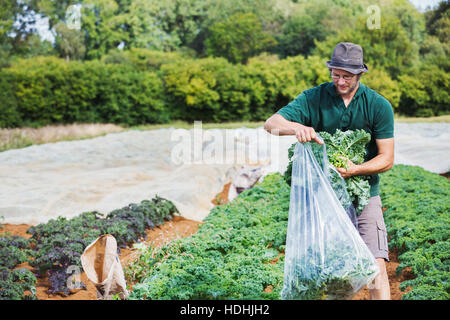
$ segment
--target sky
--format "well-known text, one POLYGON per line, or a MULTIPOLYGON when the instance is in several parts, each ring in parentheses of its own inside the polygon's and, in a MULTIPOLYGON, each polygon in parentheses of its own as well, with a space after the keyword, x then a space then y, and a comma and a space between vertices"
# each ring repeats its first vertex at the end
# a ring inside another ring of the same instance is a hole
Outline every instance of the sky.
POLYGON ((430 5, 432 7, 440 2, 440 0, 409 0, 409 2, 413 4, 419 11, 423 11, 426 7, 430 5))
MULTIPOLYGON (((52 34, 48 29, 48 19, 46 18, 41 18, 37 17, 37 23, 36 21, 37 28, 42 40, 47 40, 53 43, 54 37, 52 34)), ((432 7, 438 4, 441 0, 409 0, 409 2, 413 4, 419 11, 423 11, 428 7, 426 6, 430 6, 432 7)))

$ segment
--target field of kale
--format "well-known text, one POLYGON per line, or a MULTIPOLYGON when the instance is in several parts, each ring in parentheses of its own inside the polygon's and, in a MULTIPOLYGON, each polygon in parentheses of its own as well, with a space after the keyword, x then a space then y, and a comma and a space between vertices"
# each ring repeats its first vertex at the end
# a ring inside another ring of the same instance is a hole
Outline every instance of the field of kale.
MULTIPOLYGON (((71 219, 60 217, 30 228, 26 232, 32 237, 10 236, 5 235, 0 237, 0 300, 37 299, 36 292, 36 285, 37 277, 43 277, 48 278, 50 288, 47 293, 54 294, 68 295, 72 292, 66 284, 72 273, 67 270, 74 267, 81 268, 80 257, 86 247, 99 236, 105 234, 112 234, 117 241, 119 250, 134 242, 145 239, 147 229, 153 229, 166 221, 171 220, 178 211, 172 202, 156 195, 152 200, 144 200, 137 204, 132 203, 123 208, 114 210, 105 216, 97 211, 83 213, 71 219), (16 268, 16 266, 26 262, 30 264, 34 271, 24 268, 16 268)), ((81 282, 81 287, 86 289, 85 284, 81 282)))
MULTIPOLYGON (((273 174, 266 177, 263 182, 244 192, 230 203, 215 207, 197 233, 190 237, 178 240, 158 249, 142 248, 142 254, 129 268, 127 274, 133 276, 136 283, 129 299, 279 299, 283 283, 284 255, 289 203, 289 187, 280 174, 273 174)), ((381 175, 381 196, 385 209, 385 218, 388 230, 390 249, 398 251, 400 264, 397 273, 407 268, 411 278, 401 284, 401 290, 409 290, 401 298, 414 300, 431 299, 446 300, 450 298, 449 285, 450 268, 449 217, 450 204, 448 200, 450 183, 447 178, 428 172, 418 166, 396 165, 393 169, 381 175)))
MULTIPOLYGON (((272 174, 251 189, 245 191, 230 203, 220 204, 213 208, 196 233, 188 237, 174 240, 160 247, 139 245, 137 258, 123 268, 131 291, 130 299, 279 299, 283 283, 284 256, 289 203, 290 188, 281 174, 272 174)), ((450 183, 448 179, 415 166, 396 165, 393 169, 381 175, 381 194, 389 237, 390 251, 398 255, 398 275, 406 271, 409 277, 400 285, 400 289, 405 291, 401 298, 415 300, 434 299, 449 300, 450 250, 448 226, 450 222, 448 197, 450 183)), ((0 299, 36 299, 36 277, 45 273, 51 284, 50 290, 55 293, 69 294, 63 284, 68 276, 64 271, 64 265, 79 264, 79 258, 85 246, 102 233, 112 233, 117 239, 120 247, 141 240, 145 235, 145 230, 171 219, 177 210, 174 205, 160 197, 113 211, 104 218, 95 212, 88 212, 72 219, 59 218, 29 229, 31 237, 27 239, 12 236, 0 238, 0 259, 2 263, 0 276, 0 299), (36 273, 15 266, 23 262, 30 262, 36 273)))
POLYGON ((381 175, 381 194, 383 205, 387 209, 384 213, 389 239, 390 250, 397 250, 399 263, 398 272, 408 269, 415 278, 405 281, 400 285, 400 289, 404 290, 408 287, 413 287, 410 291, 403 295, 402 299, 415 300, 429 300, 433 299, 444 300, 450 299, 450 203, 449 199, 450 193, 450 181, 445 177, 427 171, 417 166, 397 165, 391 170, 381 175))

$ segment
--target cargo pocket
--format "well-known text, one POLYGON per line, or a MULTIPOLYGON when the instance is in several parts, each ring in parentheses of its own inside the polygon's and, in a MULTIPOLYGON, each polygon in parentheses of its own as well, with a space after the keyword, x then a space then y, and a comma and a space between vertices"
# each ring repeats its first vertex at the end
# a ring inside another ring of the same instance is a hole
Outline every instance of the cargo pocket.
POLYGON ((378 240, 378 246, 380 251, 383 251, 388 252, 387 235, 385 224, 383 220, 377 220, 376 222, 377 226, 378 240))

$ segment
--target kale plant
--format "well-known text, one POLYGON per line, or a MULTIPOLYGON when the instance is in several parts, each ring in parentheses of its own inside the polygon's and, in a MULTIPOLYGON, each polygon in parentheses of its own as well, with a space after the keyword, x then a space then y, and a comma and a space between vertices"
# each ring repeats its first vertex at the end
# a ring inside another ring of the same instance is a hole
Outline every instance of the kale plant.
POLYGON ((8 268, 0 267, 0 300, 36 300, 36 287, 35 289, 36 278, 34 274, 30 271, 26 269, 16 269, 11 271, 8 268))
POLYGON ((243 192, 230 203, 214 207, 200 226, 198 232, 189 237, 175 240, 160 248, 141 248, 141 255, 124 271, 128 276, 128 281, 135 283, 129 299, 279 299, 283 278, 283 255, 286 236, 287 219, 289 207, 289 188, 284 182, 281 175, 277 173, 265 177, 264 181, 243 192))
POLYGON ((33 255, 33 251, 29 249, 29 244, 28 240, 22 237, 18 236, 9 236, 7 237, 0 237, 0 267, 5 267, 9 269, 13 269, 17 264, 23 263, 28 261, 29 257, 33 255))
POLYGON ((36 291, 35 286, 36 279, 34 274, 30 271, 26 269, 21 269, 11 270, 21 263, 28 262, 33 253, 29 248, 29 243, 27 239, 19 236, 9 236, 7 237, 0 237, 0 300, 13 300, 36 299, 35 292, 36 291))
POLYGON ((32 235, 30 240, 34 245, 35 258, 29 264, 36 268, 40 275, 46 274, 51 284, 49 293, 71 294, 67 285, 67 281, 71 275, 65 271, 72 265, 81 267, 81 256, 85 248, 99 236, 105 234, 111 234, 116 238, 119 248, 123 248, 145 236, 147 228, 153 228, 161 224, 166 220, 171 220, 178 211, 174 204, 168 200, 156 196, 150 201, 145 199, 139 204, 130 204, 123 208, 112 211, 104 219, 102 214, 96 211, 83 213, 71 219, 60 217, 30 228, 26 232, 32 235))

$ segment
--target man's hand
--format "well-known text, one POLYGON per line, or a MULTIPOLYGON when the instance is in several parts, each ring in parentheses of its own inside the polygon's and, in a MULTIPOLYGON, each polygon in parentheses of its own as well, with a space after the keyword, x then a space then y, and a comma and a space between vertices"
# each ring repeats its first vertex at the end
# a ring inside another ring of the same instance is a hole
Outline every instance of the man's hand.
POLYGON ((337 167, 335 167, 336 169, 341 175, 344 179, 348 178, 352 176, 357 175, 357 172, 359 167, 350 160, 346 158, 342 157, 345 160, 347 160, 347 168, 337 167))
POLYGON ((357 165, 353 163, 349 159, 344 158, 347 162, 347 169, 343 168, 336 168, 343 178, 346 178, 357 175, 371 175, 379 173, 384 172, 392 168, 394 161, 394 138, 389 138, 385 139, 376 139, 376 142, 378 150, 378 155, 370 160, 361 164, 357 165))
POLYGON ((302 143, 313 141, 317 142, 319 144, 323 144, 323 141, 320 140, 317 135, 314 129, 314 128, 301 125, 295 131, 295 135, 299 142, 302 143))
POLYGON ((305 126, 298 122, 289 121, 279 114, 275 114, 265 121, 264 130, 272 134, 275 134, 280 136, 289 135, 295 135, 299 142, 302 143, 312 141, 314 141, 320 144, 324 144, 318 137, 314 129, 315 128, 305 126))

